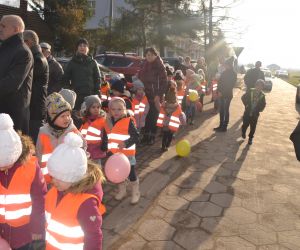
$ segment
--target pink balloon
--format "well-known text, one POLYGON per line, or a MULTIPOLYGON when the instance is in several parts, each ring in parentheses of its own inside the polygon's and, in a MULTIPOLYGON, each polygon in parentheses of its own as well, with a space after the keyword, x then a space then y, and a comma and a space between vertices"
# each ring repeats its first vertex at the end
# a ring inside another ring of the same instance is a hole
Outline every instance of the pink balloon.
POLYGON ((130 163, 127 157, 122 153, 116 153, 108 158, 105 165, 105 173, 108 180, 114 183, 120 183, 126 180, 126 179, 129 175, 130 171, 130 163))
POLYGON ((0 250, 11 250, 11 248, 6 240, 2 238, 0 238, 0 250))

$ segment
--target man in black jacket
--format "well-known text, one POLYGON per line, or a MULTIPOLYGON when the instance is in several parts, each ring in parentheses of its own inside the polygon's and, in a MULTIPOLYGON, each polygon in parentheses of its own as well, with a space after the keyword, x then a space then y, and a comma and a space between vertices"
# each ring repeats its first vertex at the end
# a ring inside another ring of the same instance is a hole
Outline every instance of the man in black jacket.
POLYGON ((23 133, 28 134, 29 118, 29 109, 31 93, 33 70, 33 59, 31 51, 24 43, 22 34, 24 30, 24 22, 19 16, 11 15, 2 16, 0 23, 0 40, 4 41, 0 47, 0 113, 6 113, 10 115, 14 123, 14 128, 17 130, 21 130, 23 133))
POLYGON ((23 36, 24 34, 24 40, 25 42, 31 50, 33 55, 34 61, 32 91, 30 107, 30 116, 29 133, 33 140, 36 142, 39 130, 39 129, 43 124, 43 122, 46 117, 46 103, 47 91, 49 75, 49 69, 47 60, 42 53, 41 48, 39 44, 39 37, 34 31, 30 30, 25 30, 23 36))
POLYGON ((257 61, 255 64, 255 68, 251 69, 249 69, 246 73, 244 77, 244 82, 247 87, 247 89, 254 88, 255 86, 256 81, 259 79, 265 80, 264 74, 260 69, 260 68, 262 64, 260 61, 257 61))
POLYGON ((299 121, 296 127, 290 136, 290 140, 293 142, 294 146, 294 148, 297 160, 300 161, 300 121, 299 121))
POLYGON ((49 79, 47 93, 49 95, 54 92, 59 92, 62 88, 62 79, 64 72, 62 67, 59 62, 57 62, 55 58, 51 55, 51 45, 47 43, 43 42, 44 43, 40 43, 40 44, 42 51, 42 52, 47 59, 49 67, 49 79))
POLYGON ((219 127, 213 129, 216 131, 219 132, 226 132, 229 121, 229 109, 231 101, 233 97, 233 89, 236 83, 237 79, 237 74, 234 70, 233 68, 233 64, 234 58, 232 57, 225 61, 224 66, 225 64, 225 69, 221 74, 218 85, 219 104, 220 106, 219 110, 220 114, 220 123, 219 127))

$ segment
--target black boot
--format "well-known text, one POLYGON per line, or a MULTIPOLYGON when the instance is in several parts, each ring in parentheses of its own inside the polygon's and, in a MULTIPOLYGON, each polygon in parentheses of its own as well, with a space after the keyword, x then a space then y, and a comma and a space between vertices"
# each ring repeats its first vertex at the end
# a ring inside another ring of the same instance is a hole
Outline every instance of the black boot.
POLYGON ((149 135, 148 134, 144 134, 144 135, 140 142, 141 145, 145 145, 148 144, 149 140, 149 135))
POLYGON ((222 127, 222 125, 220 125, 212 130, 216 131, 219 131, 222 127))
POLYGON ((147 145, 153 145, 155 142, 155 136, 151 135, 150 134, 149 139, 147 145))
POLYGON ((248 145, 252 145, 253 141, 253 138, 249 138, 248 143, 248 145))

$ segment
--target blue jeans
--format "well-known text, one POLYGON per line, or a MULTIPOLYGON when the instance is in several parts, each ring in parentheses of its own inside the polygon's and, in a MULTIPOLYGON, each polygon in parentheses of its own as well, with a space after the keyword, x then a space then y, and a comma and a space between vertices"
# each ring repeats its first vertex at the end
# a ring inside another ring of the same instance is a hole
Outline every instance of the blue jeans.
POLYGON ((220 97, 219 101, 219 105, 220 121, 220 127, 224 127, 227 128, 229 121, 229 109, 232 98, 224 97, 220 97))

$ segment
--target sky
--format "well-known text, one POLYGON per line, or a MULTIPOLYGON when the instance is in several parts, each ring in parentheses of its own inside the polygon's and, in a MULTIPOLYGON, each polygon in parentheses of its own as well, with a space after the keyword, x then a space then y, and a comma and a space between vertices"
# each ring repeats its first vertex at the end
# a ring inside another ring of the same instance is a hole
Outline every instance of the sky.
POLYGON ((239 58, 239 63, 253 63, 258 60, 262 61, 263 65, 266 66, 272 63, 277 64, 283 68, 300 68, 300 1, 298 0, 238 0, 227 13, 231 17, 235 19, 224 25, 224 29, 234 31, 234 32, 227 31, 227 42, 235 46, 245 47, 239 58), (239 31, 243 34, 238 35, 239 31))

